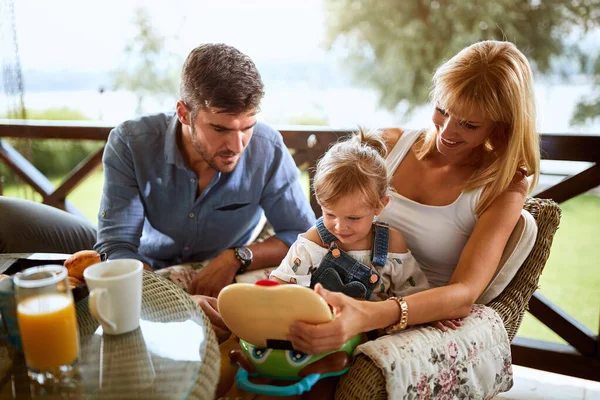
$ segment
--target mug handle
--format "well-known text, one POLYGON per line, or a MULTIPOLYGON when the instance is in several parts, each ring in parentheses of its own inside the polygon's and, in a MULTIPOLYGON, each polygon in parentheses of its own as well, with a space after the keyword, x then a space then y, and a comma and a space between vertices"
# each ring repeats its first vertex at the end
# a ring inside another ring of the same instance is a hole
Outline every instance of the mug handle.
POLYGON ((89 299, 88 304, 91 314, 103 324, 109 327, 114 331, 117 329, 117 324, 109 320, 100 310, 100 302, 105 301, 104 298, 107 293, 107 289, 103 288, 96 288, 91 291, 89 295, 89 299))

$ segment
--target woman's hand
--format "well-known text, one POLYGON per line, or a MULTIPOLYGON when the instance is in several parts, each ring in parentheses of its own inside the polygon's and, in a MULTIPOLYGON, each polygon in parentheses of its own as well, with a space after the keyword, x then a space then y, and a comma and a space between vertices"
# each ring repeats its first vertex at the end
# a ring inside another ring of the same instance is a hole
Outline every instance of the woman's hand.
POLYGON ((448 332, 448 328, 455 330, 459 327, 463 325, 462 319, 452 319, 448 320, 443 320, 430 323, 430 325, 439 329, 444 332, 448 332))
POLYGON ((363 321, 365 317, 361 307, 361 302, 341 293, 331 292, 323 288, 321 284, 315 285, 315 292, 321 296, 332 308, 335 318, 331 321, 320 324, 312 324, 299 321, 294 322, 290 327, 290 333, 288 337, 295 349, 306 354, 319 354, 340 349, 351 337, 362 332, 360 321, 363 321))

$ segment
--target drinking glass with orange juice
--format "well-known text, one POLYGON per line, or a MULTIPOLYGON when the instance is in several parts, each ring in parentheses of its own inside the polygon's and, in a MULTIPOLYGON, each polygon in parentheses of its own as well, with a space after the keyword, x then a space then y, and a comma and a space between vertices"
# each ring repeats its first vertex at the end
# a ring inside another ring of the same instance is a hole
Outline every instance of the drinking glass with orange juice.
POLYGON ((30 268, 14 276, 15 292, 17 303, 17 313, 22 345, 29 376, 40 383, 69 381, 76 373, 75 368, 79 354, 79 345, 77 323, 73 298, 69 287, 67 269, 62 266, 50 265, 46 266, 30 268))

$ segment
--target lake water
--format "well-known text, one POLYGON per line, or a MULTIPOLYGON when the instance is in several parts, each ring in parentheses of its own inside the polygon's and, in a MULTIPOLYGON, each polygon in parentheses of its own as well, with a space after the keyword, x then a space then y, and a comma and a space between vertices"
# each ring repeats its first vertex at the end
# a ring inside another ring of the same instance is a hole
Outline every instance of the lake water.
MULTIPOLYGON (((367 89, 353 88, 334 88, 320 89, 301 84, 278 84, 266 87, 266 95, 262 105, 260 118, 275 125, 286 125, 291 121, 310 117, 326 122, 328 126, 335 128, 353 129, 358 125, 372 127, 402 126, 408 128, 419 128, 425 126, 430 122, 431 110, 429 106, 419 107, 409 116, 392 113, 379 106, 376 92, 367 89)), ((91 90, 81 91, 54 91, 25 93, 26 108, 39 110, 64 107, 79 110, 91 118, 115 124, 130 118, 136 114, 137 99, 133 93, 122 91, 107 91, 102 94, 91 90)), ((600 119, 583 126, 570 126, 570 120, 577 101, 583 96, 590 93, 593 88, 588 84, 538 84, 535 89, 538 112, 538 128, 540 132, 551 133, 600 134, 600 119)), ((590 163, 581 163, 550 161, 542 161, 542 171, 550 175, 543 176, 540 181, 541 188, 554 184, 564 178, 553 174, 569 175, 577 173, 589 167, 590 163)), ((160 100, 149 98, 144 101, 143 111, 148 113, 174 109, 175 99, 160 100)), ((0 94, 0 112, 7 109, 7 98, 0 94)))
MULTIPOLYGON (((321 89, 302 84, 267 84, 260 118, 275 125, 288 124, 293 120, 311 117, 324 121, 332 128, 353 128, 360 124, 368 127, 403 126, 409 128, 425 127, 430 121, 431 110, 429 106, 418 107, 411 115, 402 115, 388 111, 379 106, 377 94, 373 90, 358 88, 333 88, 321 89)), ((27 108, 39 110, 50 108, 67 107, 81 111, 91 118, 115 124, 130 118, 136 114, 137 99, 133 93, 122 91, 107 91, 102 94, 92 90, 64 91, 30 92, 25 93, 25 103, 27 108)), ((538 112, 538 128, 540 132, 555 133, 600 134, 600 119, 583 126, 570 126, 570 120, 578 100, 592 91, 591 84, 538 84, 535 89, 538 112)), ((165 99, 161 101, 148 97, 144 102, 143 112, 148 113, 173 109, 176 99, 165 99)), ((0 112, 7 109, 8 105, 6 97, 0 94, 0 112)))

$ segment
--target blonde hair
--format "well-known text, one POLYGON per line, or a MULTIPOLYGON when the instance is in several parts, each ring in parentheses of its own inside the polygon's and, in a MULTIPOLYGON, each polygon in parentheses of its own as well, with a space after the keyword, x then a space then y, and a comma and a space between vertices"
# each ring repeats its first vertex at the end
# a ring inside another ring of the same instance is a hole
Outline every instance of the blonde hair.
MULTIPOLYGON (((438 69, 433 78, 432 100, 435 105, 459 119, 464 119, 473 110, 481 111, 496 123, 496 128, 484 145, 485 155, 483 164, 471 177, 462 189, 468 191, 482 186, 486 187, 475 211, 478 216, 509 186, 517 170, 525 170, 527 175, 532 177, 530 191, 536 186, 539 176, 540 150, 540 139, 535 127, 536 115, 532 72, 527 58, 511 42, 489 41, 481 41, 465 48, 438 69)), ((428 130, 417 153, 420 160, 434 150, 436 145, 436 128, 428 130)))
POLYGON ((318 203, 322 206, 332 205, 345 196, 357 194, 363 196, 368 205, 378 209, 383 207, 382 199, 386 196, 389 184, 386 165, 384 159, 387 153, 386 147, 381 131, 367 131, 359 127, 359 131, 346 140, 338 142, 327 151, 318 162, 313 180, 313 188, 318 203))

